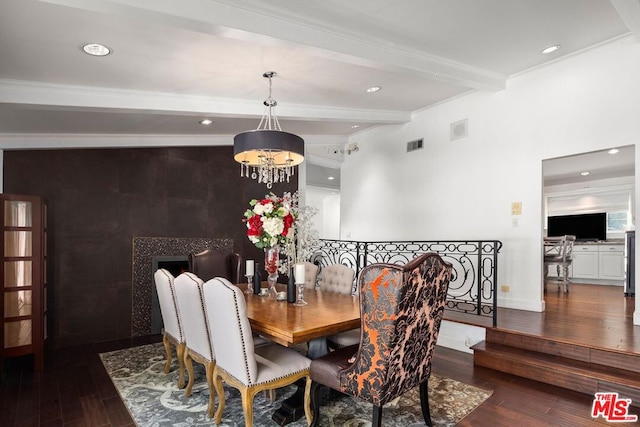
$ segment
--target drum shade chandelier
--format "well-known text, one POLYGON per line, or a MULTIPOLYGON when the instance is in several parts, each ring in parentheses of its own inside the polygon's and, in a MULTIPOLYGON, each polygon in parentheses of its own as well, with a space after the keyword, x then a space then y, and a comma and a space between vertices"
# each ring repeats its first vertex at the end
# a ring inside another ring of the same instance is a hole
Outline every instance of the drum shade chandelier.
POLYGON ((294 175, 294 167, 304 162, 304 139, 294 134, 282 131, 274 109, 277 104, 276 100, 272 98, 272 78, 276 76, 276 72, 268 71, 262 75, 269 80, 269 97, 264 101, 265 111, 257 129, 240 133, 234 137, 234 160, 241 164, 241 176, 253 179, 265 184, 267 188, 271 189, 274 183, 289 181, 290 177, 294 175))

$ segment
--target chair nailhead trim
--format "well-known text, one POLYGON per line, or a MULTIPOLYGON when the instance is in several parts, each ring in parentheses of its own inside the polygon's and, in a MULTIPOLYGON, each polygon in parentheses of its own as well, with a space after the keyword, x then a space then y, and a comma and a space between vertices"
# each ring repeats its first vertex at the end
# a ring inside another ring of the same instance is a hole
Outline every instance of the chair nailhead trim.
POLYGON ((243 332, 239 315, 239 311, 237 297, 234 289, 231 289, 225 282, 221 282, 224 287, 232 293, 234 299, 234 303, 236 316, 237 325, 240 332, 241 338, 242 348, 244 360, 244 364, 247 378, 247 383, 251 384, 251 378, 249 370, 248 362, 247 351, 245 344, 245 338, 243 332))

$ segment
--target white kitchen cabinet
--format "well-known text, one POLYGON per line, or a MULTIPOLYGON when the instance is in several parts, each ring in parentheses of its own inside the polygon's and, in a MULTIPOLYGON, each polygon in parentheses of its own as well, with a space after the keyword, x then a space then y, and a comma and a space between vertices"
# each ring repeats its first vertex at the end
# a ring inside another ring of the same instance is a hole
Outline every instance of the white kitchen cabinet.
POLYGON ((624 246, 622 245, 599 246, 599 261, 598 265, 599 269, 599 277, 602 279, 617 280, 624 280, 624 246))
POLYGON ((624 244, 611 244, 601 243, 597 244, 574 245, 573 252, 571 275, 573 281, 579 283, 623 284, 624 276, 624 244))
POLYGON ((599 254, 597 245, 574 245, 572 263, 572 278, 577 278, 598 279, 599 254))

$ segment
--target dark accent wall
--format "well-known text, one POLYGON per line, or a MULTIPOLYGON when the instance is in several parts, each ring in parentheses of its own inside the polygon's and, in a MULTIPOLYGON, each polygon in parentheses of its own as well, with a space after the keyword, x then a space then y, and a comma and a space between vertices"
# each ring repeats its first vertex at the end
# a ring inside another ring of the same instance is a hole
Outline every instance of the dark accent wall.
MULTIPOLYGON (((269 192, 265 185, 240 177, 239 166, 233 159, 233 146, 218 147, 193 147, 102 149, 8 150, 4 152, 4 193, 44 195, 49 201, 49 247, 51 258, 49 270, 52 285, 49 297, 49 304, 53 327, 49 334, 54 346, 59 347, 131 337, 132 312, 132 237, 208 237, 233 239, 235 250, 245 258, 263 259, 263 254, 248 241, 242 217, 250 199, 262 197, 269 192)), ((289 184, 276 184, 272 191, 276 194, 297 190, 297 177, 289 184)))

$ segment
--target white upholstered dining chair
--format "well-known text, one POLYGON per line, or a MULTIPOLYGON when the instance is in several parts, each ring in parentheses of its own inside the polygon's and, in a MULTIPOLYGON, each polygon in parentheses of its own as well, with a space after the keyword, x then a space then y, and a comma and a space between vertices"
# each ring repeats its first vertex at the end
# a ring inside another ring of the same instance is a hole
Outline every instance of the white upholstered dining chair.
POLYGON ((308 262, 304 262, 305 268, 305 289, 315 289, 317 285, 317 278, 319 267, 313 263, 306 261, 308 262))
POLYGON ((191 396, 194 380, 192 359, 205 366, 206 378, 210 394, 207 410, 209 417, 213 417, 214 411, 215 389, 213 385, 213 373, 216 362, 214 350, 210 337, 210 329, 205 311, 203 291, 203 281, 193 273, 187 272, 178 276, 175 280, 175 285, 177 300, 186 339, 186 347, 184 357, 184 362, 189 376, 189 380, 185 392, 185 396, 191 396))
POLYGON ((158 269, 154 274, 154 279, 158 297, 163 323, 163 343, 167 358, 164 368, 164 373, 169 373, 172 360, 172 354, 171 345, 173 344, 176 348, 179 369, 178 382, 178 388, 185 388, 184 375, 185 377, 184 355, 186 344, 176 298, 174 282, 174 277, 170 272, 164 269, 158 269))
POLYGON ((321 291, 336 292, 346 294, 353 294, 355 271, 351 268, 345 265, 339 264, 332 264, 325 267, 320 271, 318 279, 319 283, 319 287, 321 291))
MULTIPOLYGON (((354 283, 355 271, 351 268, 341 264, 333 264, 321 269, 319 280, 321 291, 332 292, 353 295, 354 291, 354 283)), ((332 335, 327 338, 328 345, 333 348, 339 348, 349 346, 360 342, 360 328, 356 328, 351 330, 332 335)))
POLYGON ((309 394, 311 383, 309 377, 310 360, 295 350, 273 343, 254 347, 253 337, 247 314, 245 299, 242 291, 224 278, 214 278, 204 284, 204 294, 208 322, 211 326, 212 339, 216 353, 216 363, 213 375, 213 379, 219 401, 215 416, 215 423, 220 424, 225 405, 225 399, 222 381, 240 391, 246 426, 251 427, 253 423, 253 401, 255 394, 263 390, 279 388, 293 383, 302 378, 306 378, 304 405, 308 425, 311 421, 309 394))

